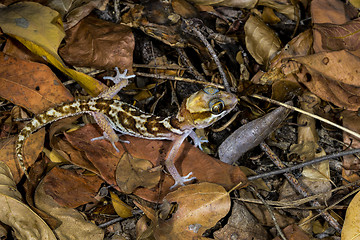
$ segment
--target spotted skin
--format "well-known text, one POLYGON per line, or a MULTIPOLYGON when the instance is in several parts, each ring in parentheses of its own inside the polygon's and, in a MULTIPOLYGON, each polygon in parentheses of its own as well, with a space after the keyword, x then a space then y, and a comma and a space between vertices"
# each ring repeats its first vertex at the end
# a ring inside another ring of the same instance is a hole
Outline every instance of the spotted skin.
MULTIPOLYGON (((175 141, 165 162, 166 167, 173 177, 175 181, 174 186, 182 185, 195 178, 189 178, 190 174, 184 177, 180 176, 175 167, 173 161, 180 146, 187 136, 193 137, 197 135, 192 133, 194 128, 205 128, 224 116, 233 109, 237 102, 236 96, 230 93, 219 91, 210 94, 206 91, 202 90, 191 95, 188 99, 184 101, 177 115, 169 117, 161 117, 146 113, 131 105, 118 100, 99 98, 93 98, 87 101, 83 100, 64 104, 50 109, 36 116, 21 130, 15 143, 16 153, 20 167, 24 171, 26 176, 28 176, 24 162, 23 151, 24 142, 28 138, 30 134, 48 124, 63 118, 86 113, 92 114, 97 121, 100 127, 106 132, 107 128, 113 129, 123 134, 139 137, 147 139, 170 140, 175 141), (215 100, 220 100, 223 107, 221 112, 213 113, 209 106, 209 101, 215 100)), ((116 136, 114 140, 107 138, 113 144, 118 140, 116 136)))

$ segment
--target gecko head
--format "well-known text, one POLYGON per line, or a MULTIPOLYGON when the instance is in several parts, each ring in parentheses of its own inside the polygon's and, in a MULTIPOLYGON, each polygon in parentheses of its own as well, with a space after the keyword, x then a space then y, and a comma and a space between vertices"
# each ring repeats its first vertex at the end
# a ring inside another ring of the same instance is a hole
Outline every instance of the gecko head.
POLYGON ((196 128, 205 128, 211 125, 215 122, 223 117, 231 111, 236 105, 238 101, 236 95, 210 87, 208 87, 193 94, 189 97, 182 103, 181 108, 176 118, 182 123, 184 129, 185 128, 189 127, 196 128))

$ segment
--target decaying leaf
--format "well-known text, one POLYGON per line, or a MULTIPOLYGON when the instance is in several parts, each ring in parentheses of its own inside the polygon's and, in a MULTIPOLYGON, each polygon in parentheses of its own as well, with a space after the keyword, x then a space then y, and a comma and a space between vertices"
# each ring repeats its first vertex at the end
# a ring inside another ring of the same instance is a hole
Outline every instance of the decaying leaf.
POLYGON ((168 240, 173 239, 191 239, 195 237, 199 237, 208 229, 215 225, 217 221, 218 221, 226 215, 230 209, 230 197, 224 188, 218 185, 210 183, 202 183, 198 184, 193 184, 182 187, 175 191, 168 194, 163 200, 169 203, 176 203, 177 208, 173 209, 170 209, 169 215, 164 219, 158 219, 154 233, 156 239, 164 239, 168 240))
POLYGON ((281 42, 273 30, 266 25, 258 16, 251 15, 247 21, 244 27, 245 33, 245 38, 247 50, 249 51, 252 56, 258 63, 267 67, 271 58, 273 58, 281 46, 281 42))
POLYGON ((142 186, 142 187, 151 188, 155 187, 160 181, 160 174, 163 168, 154 168, 151 162, 147 160, 143 159, 135 158, 128 153, 126 151, 122 156, 118 164, 116 171, 116 181, 119 187, 126 193, 132 193, 135 188, 142 186))
POLYGON ((37 215, 26 205, 22 202, 22 198, 20 192, 16 189, 16 185, 13 180, 12 175, 10 170, 4 162, 0 161, 0 221, 10 227, 11 227, 14 235, 17 239, 51 239, 55 240, 57 239, 53 232, 41 218, 37 215))

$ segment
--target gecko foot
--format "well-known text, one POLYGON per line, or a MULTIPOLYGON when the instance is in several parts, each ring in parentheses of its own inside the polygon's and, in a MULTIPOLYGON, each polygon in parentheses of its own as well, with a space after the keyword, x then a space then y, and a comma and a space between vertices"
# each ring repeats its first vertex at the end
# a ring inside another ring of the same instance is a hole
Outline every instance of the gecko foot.
POLYGON ((126 75, 128 71, 126 68, 123 73, 120 73, 119 69, 116 67, 115 66, 116 75, 115 77, 111 77, 109 76, 103 77, 103 79, 108 80, 110 80, 114 82, 114 84, 118 84, 123 79, 127 79, 135 77, 135 75, 130 75, 128 76, 126 75))
POLYGON ((188 175, 181 177, 178 178, 174 178, 175 182, 175 184, 174 185, 170 187, 170 190, 175 188, 179 186, 184 186, 186 182, 189 182, 196 179, 196 177, 191 177, 190 179, 190 176, 194 173, 190 172, 188 175))

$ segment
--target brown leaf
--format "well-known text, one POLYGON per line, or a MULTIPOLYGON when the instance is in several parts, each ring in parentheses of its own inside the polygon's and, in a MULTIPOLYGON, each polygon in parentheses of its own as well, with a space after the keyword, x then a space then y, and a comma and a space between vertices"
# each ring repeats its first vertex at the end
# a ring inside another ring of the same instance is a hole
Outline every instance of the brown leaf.
POLYGON ((120 160, 116 170, 116 181, 119 187, 126 193, 131 193, 138 187, 143 186, 141 187, 151 188, 155 187, 160 181, 160 174, 161 168, 153 168, 152 163, 148 160, 136 158, 132 156, 129 153, 125 152, 124 153, 120 160))
POLYGON ((88 16, 82 20, 74 27, 67 31, 66 45, 59 50, 60 54, 67 63, 76 66, 80 66, 93 67, 101 69, 112 69, 117 66, 123 70, 128 69, 131 73, 132 69, 134 44, 134 37, 130 28, 125 26, 108 22, 92 16, 88 16))
POLYGON ((224 188, 218 185, 210 183, 201 183, 197 184, 193 184, 182 187, 175 191, 168 194, 163 200, 169 203, 174 203, 178 206, 174 211, 170 213, 169 219, 163 219, 159 218, 154 231, 155 238, 160 240, 163 239, 191 239, 194 237, 200 237, 208 229, 212 227, 222 218, 227 214, 230 209, 230 197, 224 188))
POLYGON ((39 113, 55 105, 65 102, 70 102, 74 100, 70 93, 62 84, 53 72, 45 65, 37 63, 25 61, 23 60, 11 57, 0 52, 0 65, 2 66, 0 69, 0 96, 7 99, 17 105, 19 105, 29 110, 34 113, 39 113))
POLYGON ((360 58, 352 52, 341 50, 342 51, 324 52, 302 57, 294 57, 293 60, 304 65, 311 75, 306 74, 305 77, 299 78, 299 81, 309 88, 309 90, 324 100, 332 102, 338 106, 346 109, 356 111, 360 106, 360 85, 358 80, 360 77, 360 71, 357 70, 360 63, 360 58))
POLYGON ((246 45, 247 49, 255 60, 262 65, 268 66, 269 62, 275 55, 281 46, 281 42, 273 30, 270 28, 259 18, 257 16, 251 15, 245 24, 244 28, 246 45))
MULTIPOLYGON (((125 150, 134 157, 149 160, 155 166, 159 166, 164 160, 172 144, 172 141, 162 141, 150 140, 127 136, 122 136, 121 139, 130 141, 130 143, 115 143, 120 152, 118 153, 107 140, 90 141, 90 139, 100 136, 101 130, 96 129, 93 125, 86 125, 85 127, 70 133, 66 133, 65 135, 69 142, 78 149, 84 151, 86 156, 98 170, 103 179, 118 189, 115 179, 115 172, 120 158, 125 150)), ((240 182, 247 182, 246 177, 239 167, 231 166, 209 156, 185 141, 180 148, 179 153, 175 159, 175 164, 180 174, 184 175, 190 172, 201 182, 213 182, 221 185, 228 189, 230 189, 240 182)), ((134 191, 135 194, 144 199, 150 201, 159 201, 169 192, 169 188, 175 183, 171 176, 165 174, 164 181, 160 185, 161 189, 155 188, 151 189, 143 188, 139 188, 134 191)))
POLYGON ((95 198, 100 187, 103 182, 98 176, 81 175, 72 170, 68 169, 62 169, 58 167, 54 167, 45 177, 43 180, 44 188, 45 193, 52 197, 60 206, 71 208, 75 208, 81 205, 91 202, 98 202, 95 198))
POLYGON ((360 48, 360 17, 351 21, 339 25, 327 23, 321 24, 315 24, 313 28, 314 31, 318 31, 321 35, 322 47, 325 50, 334 50, 334 51, 346 49, 347 50, 352 51, 356 50, 360 48))

